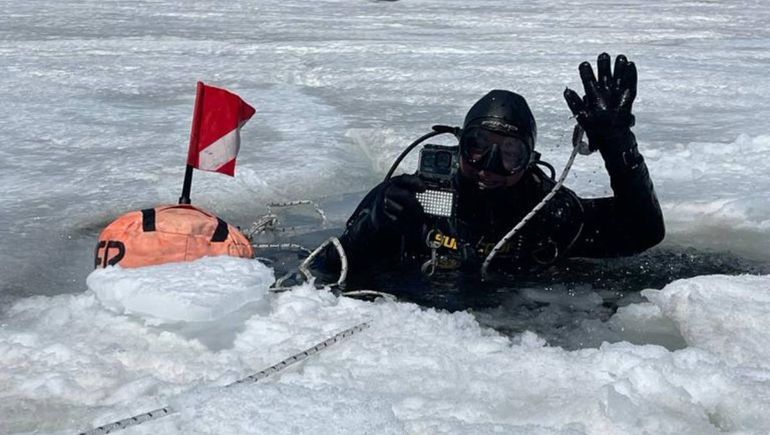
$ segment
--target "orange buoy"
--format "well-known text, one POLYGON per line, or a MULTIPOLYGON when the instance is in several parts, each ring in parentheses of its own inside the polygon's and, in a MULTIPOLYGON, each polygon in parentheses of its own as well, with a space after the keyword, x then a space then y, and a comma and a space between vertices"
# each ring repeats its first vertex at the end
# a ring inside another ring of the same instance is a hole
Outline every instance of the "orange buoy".
POLYGON ((131 268, 175 262, 191 261, 206 256, 226 255, 244 258, 254 258, 254 251, 249 241, 237 227, 230 225, 209 211, 190 205, 167 205, 126 213, 107 226, 100 234, 95 253, 95 268, 101 268, 118 264, 123 267, 131 268))

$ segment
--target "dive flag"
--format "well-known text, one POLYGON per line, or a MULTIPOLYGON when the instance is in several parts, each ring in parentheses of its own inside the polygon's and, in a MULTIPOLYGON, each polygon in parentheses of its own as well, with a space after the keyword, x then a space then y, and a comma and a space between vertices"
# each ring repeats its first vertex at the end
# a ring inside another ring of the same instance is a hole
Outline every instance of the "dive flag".
POLYGON ((255 114, 255 109, 245 102, 238 96, 224 89, 210 86, 198 81, 187 164, 201 170, 223 173, 234 177, 235 160, 239 150, 240 142, 240 128, 255 114))

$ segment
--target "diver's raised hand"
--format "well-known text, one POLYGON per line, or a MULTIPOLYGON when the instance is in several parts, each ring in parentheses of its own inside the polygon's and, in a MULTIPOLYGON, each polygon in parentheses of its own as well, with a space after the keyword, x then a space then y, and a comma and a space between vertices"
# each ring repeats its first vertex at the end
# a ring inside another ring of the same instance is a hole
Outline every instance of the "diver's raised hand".
POLYGON ((404 174, 392 178, 382 187, 375 200, 371 216, 375 229, 391 228, 403 233, 414 229, 420 223, 424 212, 414 193, 426 191, 426 186, 422 179, 415 175, 404 174))
POLYGON ((573 90, 566 88, 564 92, 564 97, 570 109, 588 136, 591 150, 601 149, 620 133, 627 130, 634 125, 634 117, 631 112, 637 89, 637 71, 634 63, 628 61, 624 55, 617 55, 613 72, 610 68, 611 60, 607 53, 603 53, 598 56, 597 64, 598 76, 595 76, 590 62, 584 62, 579 65, 579 73, 586 93, 582 98, 573 90))

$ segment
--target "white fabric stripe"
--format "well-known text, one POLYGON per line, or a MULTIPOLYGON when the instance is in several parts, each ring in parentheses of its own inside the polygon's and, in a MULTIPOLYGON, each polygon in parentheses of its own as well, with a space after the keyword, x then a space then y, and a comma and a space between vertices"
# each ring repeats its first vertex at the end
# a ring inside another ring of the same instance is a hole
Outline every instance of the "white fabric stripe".
POLYGON ((199 169, 211 171, 215 171, 225 164, 234 159, 238 153, 240 145, 240 136, 239 134, 240 126, 225 135, 201 151, 199 155, 199 169))

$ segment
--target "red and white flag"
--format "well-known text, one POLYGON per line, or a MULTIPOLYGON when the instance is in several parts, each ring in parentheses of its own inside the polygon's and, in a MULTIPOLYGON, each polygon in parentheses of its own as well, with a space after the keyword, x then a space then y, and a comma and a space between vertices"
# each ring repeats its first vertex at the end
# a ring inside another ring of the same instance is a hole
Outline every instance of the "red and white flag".
POLYGON ((187 164, 197 169, 223 173, 234 177, 235 161, 240 145, 240 128, 255 114, 255 109, 245 102, 237 95, 223 89, 211 86, 198 81, 195 105, 187 164))

